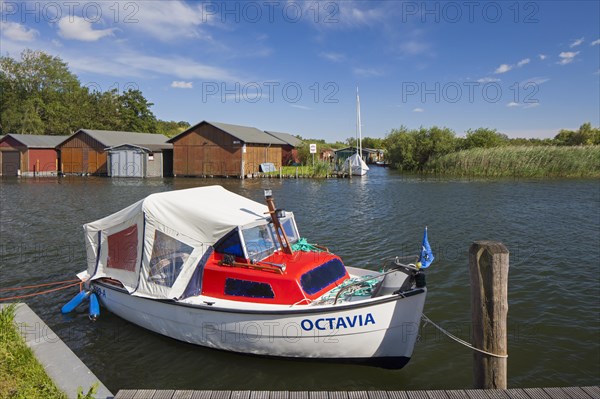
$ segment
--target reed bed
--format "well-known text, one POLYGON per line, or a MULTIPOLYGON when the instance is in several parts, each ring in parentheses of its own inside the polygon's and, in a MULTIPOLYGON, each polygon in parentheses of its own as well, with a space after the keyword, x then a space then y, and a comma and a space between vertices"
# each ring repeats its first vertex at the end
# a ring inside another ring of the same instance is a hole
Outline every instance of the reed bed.
MULTIPOLYGON (((281 171, 283 176, 290 177, 295 177, 296 175, 299 177, 325 177, 330 176, 335 172, 332 165, 328 162, 318 161, 314 165, 290 166, 284 166, 281 171)), ((280 170, 273 172, 266 173, 264 175, 279 176, 280 170)))
POLYGON ((452 153, 432 159, 425 164, 424 171, 428 173, 451 175, 466 177, 585 177, 600 178, 600 146, 534 146, 507 146, 491 148, 476 148, 452 153))

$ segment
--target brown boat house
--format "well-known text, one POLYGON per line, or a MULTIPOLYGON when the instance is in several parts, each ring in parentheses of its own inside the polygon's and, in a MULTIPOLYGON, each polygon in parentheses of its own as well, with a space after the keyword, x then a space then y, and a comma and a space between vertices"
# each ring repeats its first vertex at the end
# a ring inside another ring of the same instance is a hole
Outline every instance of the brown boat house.
POLYGON ((65 138, 61 136, 17 134, 9 134, 0 138, 0 165, 1 163, 0 175, 5 176, 41 176, 56 175, 58 168, 58 153, 55 147, 65 138))
POLYGON ((288 144, 280 139, 256 128, 215 122, 202 121, 167 141, 173 144, 173 171, 175 176, 244 176, 261 171, 261 165, 272 164, 277 171, 282 165, 283 159, 282 148, 288 144))
MULTIPOLYGON (((147 155, 153 161, 159 157, 158 153, 170 150, 171 145, 166 143, 167 137, 160 134, 143 133, 112 131, 81 129, 62 141, 57 147, 61 155, 61 171, 66 174, 83 174, 108 175, 111 171, 108 161, 109 149, 115 149, 119 146, 128 145, 137 147, 147 155)), ((130 170, 149 170, 140 167, 129 165, 130 170)), ((170 167, 170 158, 167 162, 161 163, 170 167)), ((112 174, 119 175, 117 172, 112 174)))

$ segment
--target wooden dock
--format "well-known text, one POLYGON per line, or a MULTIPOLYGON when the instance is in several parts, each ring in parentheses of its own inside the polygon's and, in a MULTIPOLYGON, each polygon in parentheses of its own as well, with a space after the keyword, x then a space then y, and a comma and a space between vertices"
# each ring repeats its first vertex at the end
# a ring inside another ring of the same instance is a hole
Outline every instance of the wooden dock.
POLYGON ((488 390, 476 389, 454 390, 427 390, 405 391, 219 391, 203 390, 199 391, 187 390, 120 390, 114 399, 464 399, 485 399, 489 398, 498 399, 593 399, 600 398, 600 386, 588 386, 585 387, 520 388, 516 388, 504 390, 488 390))

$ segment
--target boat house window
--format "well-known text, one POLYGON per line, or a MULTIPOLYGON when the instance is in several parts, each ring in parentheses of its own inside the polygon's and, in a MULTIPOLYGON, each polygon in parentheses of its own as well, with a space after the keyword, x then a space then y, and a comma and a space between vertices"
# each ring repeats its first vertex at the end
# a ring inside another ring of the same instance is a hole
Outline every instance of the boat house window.
POLYGON ((318 267, 307 272, 302 275, 300 281, 302 288, 306 293, 311 295, 316 293, 346 275, 346 270, 340 259, 333 259, 318 267))
POLYGON ((193 250, 193 248, 162 232, 156 230, 154 240, 151 259, 149 266, 150 270, 149 274, 148 281, 162 286, 172 287, 180 272, 184 264, 193 250))
POLYGON ((225 284, 225 293, 226 295, 256 298, 268 298, 266 299, 274 298, 274 293, 270 284, 245 280, 231 278, 227 278, 225 284))
POLYGON ((123 230, 108 236, 108 252, 107 267, 117 269, 133 272, 135 271, 137 262, 138 246, 138 236, 137 225, 133 225, 123 230))

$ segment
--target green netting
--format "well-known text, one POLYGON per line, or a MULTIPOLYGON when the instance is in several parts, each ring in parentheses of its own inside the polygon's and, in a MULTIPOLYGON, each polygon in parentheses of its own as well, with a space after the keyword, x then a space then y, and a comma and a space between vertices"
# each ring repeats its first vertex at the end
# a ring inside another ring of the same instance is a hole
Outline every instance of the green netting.
POLYGON ((337 301, 338 303, 345 302, 354 296, 372 296, 375 287, 379 281, 379 276, 375 276, 371 279, 368 278, 372 276, 364 276, 362 277, 357 277, 346 280, 340 285, 324 295, 315 302, 323 304, 333 303, 339 291, 345 289, 339 297, 337 301), (344 287, 355 284, 355 286, 347 289, 344 287))
POLYGON ((324 251, 307 242, 308 241, 304 238, 300 238, 297 242, 292 245, 292 249, 293 251, 314 252, 324 252, 324 251))

